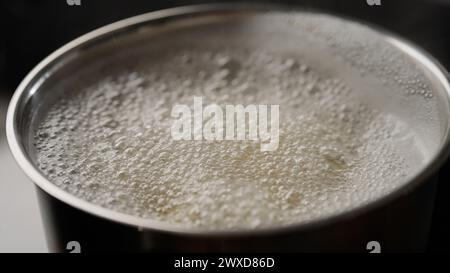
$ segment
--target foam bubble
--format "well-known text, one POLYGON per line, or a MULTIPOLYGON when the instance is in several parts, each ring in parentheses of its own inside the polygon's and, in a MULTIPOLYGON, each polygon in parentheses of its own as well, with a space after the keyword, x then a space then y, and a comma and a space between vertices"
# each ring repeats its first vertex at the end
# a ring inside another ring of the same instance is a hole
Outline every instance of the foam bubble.
POLYGON ((191 49, 165 55, 162 61, 135 72, 124 72, 102 79, 75 95, 69 96, 52 107, 36 132, 35 142, 38 155, 37 162, 43 173, 62 189, 83 199, 110 209, 141 217, 155 219, 176 224, 214 229, 256 228, 273 225, 303 222, 358 206, 390 191, 404 181, 408 167, 407 156, 396 151, 392 127, 407 133, 407 128, 398 125, 400 121, 379 112, 353 96, 353 92, 342 80, 321 75, 300 58, 286 58, 273 53, 261 51, 252 53, 226 48, 218 50, 191 49), (170 115, 171 107, 178 103, 192 105, 194 95, 203 97, 205 103, 228 104, 280 104, 280 144, 277 151, 261 153, 259 144, 252 141, 173 141, 169 130, 172 123, 170 115))

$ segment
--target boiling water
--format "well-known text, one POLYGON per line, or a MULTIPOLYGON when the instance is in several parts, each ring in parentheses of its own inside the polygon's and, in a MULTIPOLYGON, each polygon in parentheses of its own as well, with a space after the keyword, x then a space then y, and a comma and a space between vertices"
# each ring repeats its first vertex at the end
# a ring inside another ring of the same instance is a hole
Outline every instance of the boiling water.
POLYGON ((406 180, 408 173, 420 160, 413 144, 404 150, 398 149, 398 138, 415 143, 414 134, 395 116, 385 114, 355 95, 343 79, 330 77, 318 72, 301 58, 287 58, 271 52, 222 49, 209 50, 192 48, 163 54, 158 61, 136 71, 124 71, 102 78, 98 82, 62 99, 51 108, 36 131, 35 138, 38 166, 53 183, 77 197, 110 209, 132 215, 181 225, 213 229, 257 228, 266 226, 305 222, 359 206, 393 190, 406 180), (280 104, 280 133, 278 150, 269 152, 261 152, 259 143, 252 141, 174 141, 169 133, 173 120, 170 114, 173 106, 177 104, 193 105, 193 96, 202 96, 205 104, 280 104))

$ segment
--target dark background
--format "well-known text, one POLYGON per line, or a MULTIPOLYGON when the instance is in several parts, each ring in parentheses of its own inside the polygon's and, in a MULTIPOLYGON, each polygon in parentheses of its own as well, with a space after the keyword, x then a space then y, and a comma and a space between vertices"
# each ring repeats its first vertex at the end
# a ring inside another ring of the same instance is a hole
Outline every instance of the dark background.
MULTIPOLYGON (((215 2, 219 1, 158 0, 81 0, 81 6, 69 6, 65 0, 0 0, 0 92, 2 97, 11 96, 15 88, 28 72, 40 61, 56 49, 73 39, 87 32, 109 23, 128 17, 154 10, 182 5, 215 2)), ((280 1, 264 1, 329 11, 373 23, 412 41, 429 52, 450 71, 450 0, 424 0, 420 1, 394 0, 381 0, 381 6, 369 6, 366 0, 298 0, 280 1)), ((450 177, 450 162, 441 170, 429 248, 429 252, 437 252, 446 251, 450 243, 450 224, 446 198, 450 193, 450 187, 447 183, 450 177)), ((221 2, 237 2, 235 1, 220 1, 221 2)))

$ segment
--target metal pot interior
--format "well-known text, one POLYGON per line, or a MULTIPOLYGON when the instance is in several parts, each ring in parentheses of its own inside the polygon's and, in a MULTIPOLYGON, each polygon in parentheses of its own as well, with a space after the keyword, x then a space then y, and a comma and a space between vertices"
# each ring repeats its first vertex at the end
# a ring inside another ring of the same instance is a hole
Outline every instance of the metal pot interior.
POLYGON ((417 142, 399 142, 399 148, 407 153, 412 144, 417 147, 421 154, 412 157, 417 163, 404 184, 416 177, 434 160, 447 140, 449 109, 448 86, 441 72, 428 58, 399 40, 386 35, 367 26, 330 16, 304 12, 215 11, 174 16, 164 20, 150 20, 103 33, 99 36, 85 37, 40 70, 24 89, 17 106, 15 123, 16 133, 27 157, 35 165, 36 153, 33 144, 34 131, 51 106, 63 97, 93 83, 99 78, 126 70, 139 70, 169 52, 197 47, 208 48, 245 48, 250 51, 264 50, 305 60, 313 69, 323 74, 343 79, 361 99, 375 108, 398 118, 417 135, 417 142))

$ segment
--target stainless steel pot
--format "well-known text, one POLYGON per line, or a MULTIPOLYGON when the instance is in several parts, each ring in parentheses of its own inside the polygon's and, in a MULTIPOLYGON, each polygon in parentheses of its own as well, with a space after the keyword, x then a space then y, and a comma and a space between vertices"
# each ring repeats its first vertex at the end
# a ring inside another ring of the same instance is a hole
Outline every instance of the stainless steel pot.
MULTIPOLYGON (((436 174, 448 155, 449 147, 450 87, 443 70, 431 57, 407 42, 384 32, 371 29, 377 38, 377 42, 396 51, 409 64, 414 65, 430 83, 436 103, 433 112, 439 119, 432 146, 428 163, 404 185, 388 194, 359 207, 303 224, 253 230, 231 231, 208 231, 184 228, 146 219, 131 216, 109 210, 87 202, 69 194, 50 182, 36 167, 32 142, 33 130, 48 107, 54 103, 70 83, 82 80, 95 80, 95 73, 115 66, 124 67, 130 59, 140 59, 139 54, 119 56, 125 52, 140 52, 139 45, 147 45, 149 40, 155 41, 157 49, 158 35, 169 29, 177 28, 186 29, 190 28, 215 31, 215 22, 220 22, 221 26, 232 25, 231 32, 224 32, 220 27, 217 31, 226 37, 230 33, 248 31, 247 25, 262 21, 269 30, 271 24, 265 16, 275 12, 290 12, 279 7, 239 5, 209 5, 184 7, 149 13, 112 24, 82 36, 54 52, 33 69, 18 87, 11 101, 7 118, 7 135, 10 147, 15 158, 24 171, 36 185, 50 251, 64 252, 70 241, 79 241, 82 251, 245 251, 268 252, 291 251, 366 251, 367 242, 376 241, 380 243, 382 251, 423 251, 426 246, 434 197, 436 174), (87 63, 99 62, 95 70, 83 71, 87 63), (101 63, 113 55, 117 57, 115 61, 101 63)), ((258 39, 276 40, 275 44, 289 44, 289 40, 300 38, 302 33, 295 33, 295 28, 287 30, 282 26, 271 29, 269 33, 258 33, 258 39)), ((420 113, 413 113, 407 106, 403 112, 420 120, 420 113)), ((425 121, 418 121, 419 125, 427 126, 425 121)), ((347 25, 357 24, 346 20, 347 25)), ((421 130, 426 135, 429 128, 421 130)), ((204 39, 212 37, 205 34, 204 39)), ((297 41, 291 42, 295 47, 297 41)), ((150 50, 155 50, 154 44, 150 50)))

